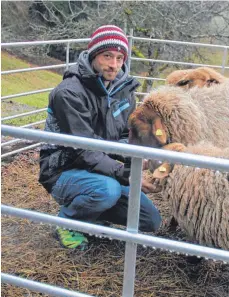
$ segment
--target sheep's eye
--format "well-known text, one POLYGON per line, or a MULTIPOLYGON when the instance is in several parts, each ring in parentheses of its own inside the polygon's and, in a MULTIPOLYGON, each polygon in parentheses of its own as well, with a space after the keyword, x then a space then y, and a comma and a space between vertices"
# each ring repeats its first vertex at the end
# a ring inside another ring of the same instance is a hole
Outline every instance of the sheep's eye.
POLYGON ((190 80, 183 80, 179 81, 176 85, 178 86, 182 86, 186 85, 192 81, 190 80))

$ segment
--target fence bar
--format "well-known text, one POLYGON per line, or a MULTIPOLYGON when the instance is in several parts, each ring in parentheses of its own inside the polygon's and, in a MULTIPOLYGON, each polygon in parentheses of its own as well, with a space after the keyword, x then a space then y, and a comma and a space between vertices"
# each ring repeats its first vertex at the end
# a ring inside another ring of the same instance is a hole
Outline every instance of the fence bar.
POLYGON ((77 230, 80 232, 102 236, 122 241, 135 243, 137 244, 150 246, 156 248, 158 248, 172 252, 176 252, 184 254, 195 255, 199 257, 205 257, 210 259, 219 260, 224 262, 229 263, 229 251, 213 248, 203 246, 189 243, 162 238, 156 236, 141 234, 139 233, 135 234, 135 233, 117 229, 93 224, 75 220, 67 219, 42 213, 8 206, 4 205, 1 205, 1 211, 2 215, 10 215, 22 218, 28 219, 34 222, 41 222, 57 226, 64 228, 77 230))
POLYGON ((24 113, 17 115, 6 117, 1 119, 1 121, 9 120, 12 119, 20 117, 27 116, 33 114, 39 113, 47 110, 47 108, 42 108, 44 109, 41 109, 29 112, 24 113))
POLYGON ((2 283, 5 283, 21 287, 26 288, 30 290, 40 292, 45 294, 49 294, 50 296, 61 297, 92 297, 92 295, 88 295, 72 291, 58 287, 34 281, 19 277, 4 273, 1 273, 1 279, 2 283))
POLYGON ((167 79, 158 78, 150 77, 136 76, 133 75, 134 78, 142 79, 149 80, 161 81, 165 81, 167 79))
POLYGON ((139 92, 135 92, 135 95, 147 95, 149 93, 139 92))
POLYGON ((19 127, 23 128, 30 127, 35 125, 39 125, 40 124, 45 123, 46 120, 43 120, 39 121, 28 124, 27 124, 19 127))
POLYGON ((67 42, 66 53, 66 70, 70 69, 69 68, 69 58, 70 46, 70 42, 67 42))
MULTIPOLYGON (((138 158, 132 158, 131 167, 131 172, 130 179, 131 177, 130 190, 130 198, 128 202, 127 230, 128 231, 134 233, 138 233, 139 218, 140 206, 141 184, 142 170, 142 159, 138 158)), ((134 297, 135 272, 136 267, 136 263, 137 243, 126 243, 125 254, 124 274, 123 287, 123 297, 134 297)))
MULTIPOLYGON (((222 45, 215 45, 202 43, 184 42, 182 41, 166 40, 147 38, 137 37, 133 37, 134 40, 145 41, 149 41, 157 43, 163 43, 174 44, 185 45, 189 45, 203 47, 220 48, 224 49, 226 47, 222 45)), ((229 48, 229 46, 225 46, 228 48, 229 48)))
POLYGON ((142 159, 140 158, 132 158, 131 167, 131 172, 130 177, 131 181, 130 194, 131 199, 128 203, 128 209, 127 226, 127 230, 130 232, 137 233, 138 231, 139 220, 140 202, 141 187, 142 169, 142 159))
MULTIPOLYGON (((178 65, 195 66, 202 66, 214 68, 220 68, 221 70, 222 66, 223 65, 216 65, 200 64, 194 63, 182 62, 172 61, 162 60, 150 59, 142 58, 138 58, 132 57, 131 60, 142 61, 146 61, 158 63, 173 64, 178 65)), ((229 67, 225 67, 225 69, 229 69, 229 67)))
MULTIPOLYGON (((142 61, 146 61, 158 63, 172 64, 177 65, 196 66, 202 66, 221 69, 222 67, 222 65, 215 65, 201 64, 184 62, 170 61, 164 60, 148 59, 144 58, 140 58, 130 57, 128 60, 128 66, 130 62, 130 60, 142 61)), ((54 65, 48 66, 44 66, 38 67, 28 68, 13 70, 2 71, 1 74, 2 75, 19 73, 24 72, 36 71, 43 70, 52 69, 63 68, 67 66, 66 62, 65 64, 54 65)), ((76 65, 75 64, 75 63, 69 63, 68 66, 76 65)), ((223 68, 228 69, 229 69, 228 65, 223 68)))
POLYGON ((10 47, 27 46, 45 45, 47 44, 57 44, 66 43, 71 42, 69 43, 80 42, 86 42, 90 41, 90 38, 84 38, 80 39, 73 39, 55 40, 41 41, 37 41, 19 42, 1 43, 1 47, 10 47))
MULTIPOLYGON (((51 69, 63 68, 66 67, 66 64, 58 64, 58 65, 42 66, 38 67, 28 68, 12 70, 3 71, 2 70, 1 75, 12 74, 24 72, 28 72, 35 71, 51 69)), ((73 65, 76 63, 69 63, 69 65, 73 65)))
POLYGON ((226 61, 227 61, 228 48, 226 47, 225 46, 224 50, 222 62, 222 68, 221 73, 224 74, 225 70, 226 61))
POLYGON ((28 140, 18 139, 13 139, 15 140, 11 140, 7 142, 2 143, 1 146, 2 147, 9 146, 7 145, 12 145, 18 142, 25 142, 28 140))
POLYGON ((37 144, 30 145, 16 150, 6 153, 0 156, 2 157, 0 158, 4 158, 17 153, 31 149, 32 149, 41 145, 41 143, 35 143, 37 144))
POLYGON ((8 99, 19 97, 30 95, 35 94, 46 92, 53 90, 53 88, 49 88, 45 89, 42 89, 34 91, 27 92, 21 93, 10 95, 5 96, 1 97, 1 101, 8 99))
POLYGON ((133 29, 130 29, 130 36, 128 36, 128 44, 129 42, 128 51, 128 59, 127 64, 128 62, 128 69, 130 73, 131 61, 132 48, 133 44, 133 29))
POLYGON ((198 167, 211 169, 229 172, 229 160, 227 159, 218 158, 181 152, 168 151, 154 148, 137 146, 137 145, 124 144, 110 141, 100 140, 64 134, 54 133, 23 128, 18 127, 14 127, 6 125, 2 125, 1 127, 3 135, 7 135, 15 137, 53 144, 61 145, 70 147, 86 149, 98 151, 102 151, 106 153, 112 153, 124 155, 139 158, 152 159, 166 161, 172 163, 176 163, 198 167))
MULTIPOLYGON (((51 44, 58 44, 70 42, 70 43, 81 42, 86 42, 90 41, 90 38, 84 38, 80 39, 70 39, 58 40, 38 41, 19 42, 1 43, 1 47, 9 47, 28 46, 42 45, 51 44)), ((226 48, 224 47, 226 46, 201 43, 197 43, 180 41, 155 39, 150 38, 136 37, 132 36, 134 40, 145 41, 149 41, 157 43, 179 44, 182 45, 189 45, 203 47, 222 48, 226 48)), ((229 48, 229 45, 225 47, 229 48)))
MULTIPOLYGON (((25 125, 19 127, 21 127, 25 128, 26 127, 32 127, 36 125, 38 125, 46 122, 44 121, 46 120, 43 120, 39 121, 25 125)), ((2 143, 1 146, 2 147, 13 144, 19 141, 23 141, 22 139, 13 139, 15 140, 11 140, 7 142, 2 143)), ((27 140, 23 140, 25 141, 27 140)))

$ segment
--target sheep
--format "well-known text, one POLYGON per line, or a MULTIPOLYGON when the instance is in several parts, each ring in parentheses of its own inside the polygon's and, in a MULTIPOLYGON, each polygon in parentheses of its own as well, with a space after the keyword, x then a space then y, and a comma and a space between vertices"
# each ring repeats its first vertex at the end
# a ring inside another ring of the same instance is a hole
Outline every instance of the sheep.
MULTIPOLYGON (((183 151, 183 146, 188 147, 188 152, 220 157, 229 158, 229 84, 225 83, 216 85, 211 88, 194 88, 187 90, 180 88, 169 86, 164 86, 148 94, 141 105, 132 114, 129 119, 129 125, 130 129, 129 138, 130 143, 160 148, 169 149, 176 142, 181 144, 175 146, 175 150, 183 151), (214 148, 210 149, 210 145, 197 145, 201 141, 210 141, 214 148)), ((228 223, 229 187, 228 182, 229 176, 225 173, 219 173, 216 175, 211 171, 207 169, 200 169, 196 172, 194 168, 178 165, 162 164, 152 175, 152 182, 160 180, 159 189, 164 196, 171 201, 172 205, 173 214, 179 224, 191 237, 196 239, 200 243, 229 249, 228 238, 229 230, 228 223), (216 213, 215 206, 219 209, 216 213), (223 233, 222 228, 228 233, 223 233), (213 224, 210 220, 214 220, 213 224)))
MULTIPOLYGON (((215 172, 209 169, 189 167, 175 164, 172 168, 171 164, 165 163, 155 170, 152 175, 152 179, 160 180, 161 194, 170 204, 171 214, 175 219, 179 225, 188 235, 190 239, 204 245, 221 248, 229 250, 229 173, 215 172)), ((216 157, 229 158, 229 148, 220 149, 209 143, 202 142, 193 146, 186 147, 181 144, 169 144, 164 149, 168 149, 216 157)))
POLYGON ((223 83, 229 79, 227 78, 218 72, 211 68, 207 67, 200 67, 195 69, 179 70, 175 71, 168 75, 165 82, 166 84, 171 85, 178 86, 187 89, 191 88, 195 86, 201 87, 205 86, 209 87, 215 84, 219 84, 223 83))
POLYGON ((176 86, 177 86, 179 82, 184 80, 184 78, 188 73, 189 72, 190 72, 194 69, 187 69, 185 70, 178 70, 174 71, 167 76, 165 82, 165 84, 176 86))
POLYGON ((184 144, 185 146, 198 143, 200 140, 210 141, 215 145, 219 147, 229 146, 229 83, 215 85, 210 88, 194 88, 187 90, 171 86, 162 86, 148 94, 141 105, 133 112, 129 118, 129 143, 159 148, 170 142, 178 142, 184 144))

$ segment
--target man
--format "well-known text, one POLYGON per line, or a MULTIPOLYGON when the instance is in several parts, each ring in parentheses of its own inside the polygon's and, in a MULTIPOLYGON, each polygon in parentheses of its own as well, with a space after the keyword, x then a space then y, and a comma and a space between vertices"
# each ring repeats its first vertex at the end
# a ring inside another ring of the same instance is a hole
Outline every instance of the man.
MULTIPOLYGON (((88 50, 81 53, 76 65, 64 74, 63 80, 51 93, 49 98, 48 115, 45 130, 47 131, 98 139, 127 142, 128 134, 127 124, 128 118, 135 108, 134 92, 139 85, 137 81, 128 75, 128 69, 125 63, 128 52, 128 40, 124 33, 119 27, 112 25, 106 25, 98 28, 92 35, 88 46, 88 50)), ((40 182, 61 206, 59 216, 66 218, 79 220, 92 223, 106 221, 125 226, 127 219, 127 214, 129 187, 130 158, 87 150, 51 145, 46 144, 41 150, 40 157, 40 182)), ((160 214, 151 201, 142 192, 139 227, 143 231, 154 231, 159 228, 161 221, 160 214)), ((84 250, 88 243, 87 239, 84 235, 74 231, 57 228, 57 234, 62 245, 68 248, 77 248, 84 250)), ((150 186, 143 180, 143 187, 150 186)))

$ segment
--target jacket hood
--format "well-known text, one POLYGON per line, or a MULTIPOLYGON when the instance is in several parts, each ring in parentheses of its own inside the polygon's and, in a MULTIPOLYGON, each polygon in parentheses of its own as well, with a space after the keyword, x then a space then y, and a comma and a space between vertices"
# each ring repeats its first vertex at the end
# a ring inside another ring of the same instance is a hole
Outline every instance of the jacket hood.
MULTIPOLYGON (((65 71, 63 79, 76 75, 80 80, 86 81, 89 79, 96 79, 96 81, 98 77, 102 78, 102 74, 100 73, 95 73, 89 61, 89 57, 87 49, 80 54, 76 64, 70 67, 69 70, 65 71)), ((130 78, 132 78, 128 76, 128 68, 126 64, 124 63, 122 68, 115 79, 112 83, 113 84, 113 88, 121 84, 130 78)))

